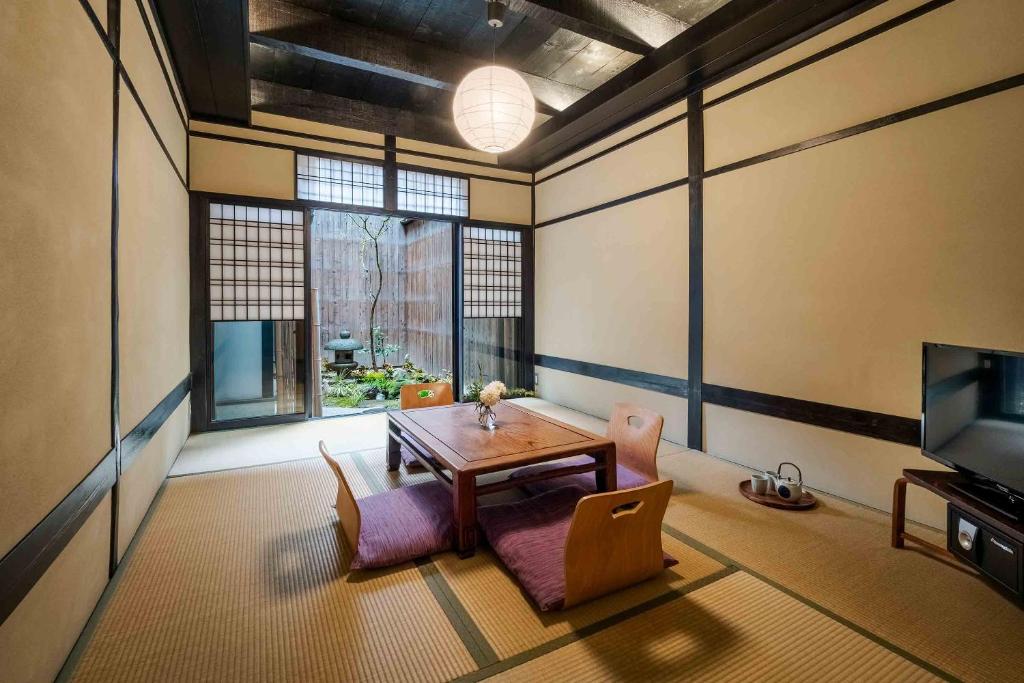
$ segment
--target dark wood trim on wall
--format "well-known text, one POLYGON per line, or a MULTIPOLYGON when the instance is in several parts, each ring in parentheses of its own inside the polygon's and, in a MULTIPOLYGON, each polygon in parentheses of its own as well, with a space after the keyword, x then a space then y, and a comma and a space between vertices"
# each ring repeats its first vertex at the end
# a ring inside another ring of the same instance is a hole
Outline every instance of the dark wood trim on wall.
POLYGON ((112 448, 73 490, 0 560, 0 625, 7 619, 63 550, 114 485, 117 477, 115 452, 112 448))
POLYGON ((688 212, 689 234, 688 343, 688 374, 689 382, 687 432, 687 446, 692 449, 703 450, 703 415, 702 392, 703 369, 703 194, 704 152, 703 110, 703 94, 699 92, 688 97, 688 145, 689 201, 688 212))
POLYGON ((453 390, 455 402, 461 402, 463 394, 463 345, 464 341, 463 326, 463 293, 464 288, 463 257, 464 248, 463 241, 463 224, 459 222, 453 222, 451 231, 452 237, 452 340, 453 366, 453 390))
MULTIPOLYGON (((154 53, 159 65, 166 85, 177 115, 184 129, 187 134, 188 128, 187 115, 182 110, 177 97, 175 91, 167 66, 164 61, 161 51, 158 45, 158 40, 143 4, 143 0, 134 0, 154 53)), ((170 54, 169 48, 167 49, 168 57, 170 54)), ((154 17, 158 16, 154 12, 154 17)))
POLYGON ((169 41, 157 7, 154 0, 146 0, 155 23, 157 32, 164 47, 167 55, 169 70, 177 87, 177 91, 181 96, 181 102, 185 109, 185 115, 187 120, 191 118, 191 105, 180 77, 180 72, 171 50, 169 41))
POLYGON ((120 477, 122 469, 121 458, 119 400, 120 377, 119 350, 119 286, 118 281, 119 229, 119 130, 120 108, 120 83, 119 70, 121 1, 117 0, 107 0, 107 36, 113 49, 112 72, 112 130, 111 213, 110 239, 111 257, 110 265, 111 275, 111 385, 111 443, 114 454, 115 476, 111 493, 111 526, 109 550, 109 575, 113 576, 118 563, 118 540, 120 477))
POLYGON ((718 97, 704 105, 705 109, 710 108, 741 95, 826 58, 906 23, 952 2, 954 0, 931 0, 931 1, 822 50, 785 67, 718 97))
MULTIPOLYGON (((523 286, 523 354, 521 387, 531 391, 535 390, 535 264, 536 253, 535 229, 524 229, 521 231, 523 242, 522 282, 523 286)), ((531 221, 535 220, 535 192, 531 187, 531 221)))
POLYGON ((538 180, 534 179, 535 184, 540 184, 569 172, 620 149, 682 121, 686 120, 687 114, 683 113, 623 140, 581 160, 569 165, 538 180))
POLYGON ((398 202, 398 193, 397 189, 398 179, 398 172, 397 155, 395 149, 396 140, 394 135, 385 135, 385 148, 383 168, 384 198, 384 211, 393 212, 397 210, 398 202))
POLYGON ((186 376, 129 434, 107 453, 86 477, 24 537, 0 560, 0 625, 9 616, 68 544, 109 491, 112 507, 110 552, 115 556, 111 561, 116 569, 116 551, 117 519, 113 514, 121 473, 127 469, 186 397, 191 387, 191 376, 186 376))
POLYGON ((680 187, 688 183, 688 177, 668 182, 658 186, 584 209, 551 219, 536 224, 536 228, 540 229, 624 204, 628 203, 680 187))
POLYGON ((535 362, 537 366, 609 381, 682 398, 689 398, 688 381, 684 379, 640 371, 621 368, 600 364, 540 354, 535 354, 535 362))
POLYGON ((1016 75, 890 114, 797 143, 718 167, 705 173, 705 179, 769 161, 819 146, 868 132, 1008 90, 1024 85, 1024 72, 1016 75))
MULTIPOLYGON (((384 166, 386 171, 389 155, 396 161, 397 154, 403 152, 393 150, 385 151, 385 159, 380 158, 313 148, 302 147, 285 143, 236 137, 222 134, 199 131, 193 131, 188 134, 192 137, 291 151, 298 154, 327 158, 345 159, 363 163, 370 163, 384 166)), ((442 168, 395 162, 398 168, 408 169, 463 178, 473 178, 516 185, 528 186, 533 184, 529 181, 487 175, 470 173, 442 168)))
MULTIPOLYGON (((920 448, 920 420, 864 410, 709 384, 704 383, 701 392, 703 402, 792 421, 920 448)), ((563 371, 684 398, 689 398, 692 383, 684 379, 546 355, 536 354, 536 366, 563 371)))
POLYGON ((189 235, 190 273, 189 279, 190 293, 190 310, 189 319, 191 375, 192 379, 191 420, 191 432, 202 431, 211 420, 212 415, 209 406, 207 369, 209 352, 206 331, 209 306, 206 268, 209 261, 205 224, 207 220, 207 203, 198 193, 190 192, 190 231, 189 235))
POLYGON ((703 385, 704 400, 708 403, 769 416, 893 442, 909 446, 920 447, 920 420, 916 419, 757 392, 708 384, 703 385))
POLYGON ((530 229, 530 225, 510 222, 473 219, 466 217, 408 211, 404 210, 389 212, 382 208, 353 205, 346 205, 320 201, 297 199, 292 200, 266 199, 261 197, 197 191, 190 191, 192 196, 216 202, 258 204, 262 206, 280 207, 294 210, 311 209, 319 209, 375 215, 390 215, 400 218, 441 221, 442 222, 459 222, 468 225, 505 229, 530 229))
POLYGON ((121 471, 127 469, 191 391, 191 373, 183 378, 122 440, 120 446, 121 471))
MULTIPOLYGON (((196 122, 228 126, 261 132, 285 135, 333 144, 339 144, 353 147, 383 151, 387 150, 387 145, 347 139, 255 124, 243 125, 233 120, 222 120, 201 116, 191 117, 196 122)), ((482 167, 497 170, 524 173, 530 173, 530 169, 506 166, 500 163, 488 162, 408 148, 399 147, 397 139, 393 150, 397 153, 482 167)), ((191 131, 195 134, 203 131, 191 131)), ((241 139, 225 135, 229 138, 241 139)))
MULTIPOLYGON (((188 186, 186 180, 175 162, 148 112, 140 96, 120 59, 118 48, 112 43, 111 38, 100 22, 94 11, 87 0, 78 0, 96 30, 98 35, 114 62, 115 68, 124 80, 125 86, 134 99, 163 153, 182 186, 187 192, 188 186)), ((110 7, 108 9, 108 17, 112 16, 110 7)), ((120 17, 120 8, 115 16, 120 17)), ((108 0, 111 4, 114 0, 108 0)))
POLYGON ((64 549, 106 495, 111 492, 111 521, 109 541, 109 568, 112 575, 118 564, 117 534, 120 476, 188 393, 191 378, 187 377, 128 435, 122 440, 119 409, 120 393, 119 348, 118 249, 120 195, 119 190, 119 133, 121 78, 125 76, 119 59, 121 0, 107 0, 108 26, 104 27, 87 0, 80 0, 80 4, 112 60, 111 222, 110 227, 111 307, 110 449, 82 481, 0 560, 0 625, 8 618, 64 549))
MULTIPOLYGON (((1024 85, 1024 72, 949 96, 833 132, 709 170, 703 171, 703 179, 710 178, 857 135, 1002 92, 1024 85)), ((543 228, 637 200, 687 184, 689 178, 682 178, 659 186, 536 224, 537 229, 543 228)))

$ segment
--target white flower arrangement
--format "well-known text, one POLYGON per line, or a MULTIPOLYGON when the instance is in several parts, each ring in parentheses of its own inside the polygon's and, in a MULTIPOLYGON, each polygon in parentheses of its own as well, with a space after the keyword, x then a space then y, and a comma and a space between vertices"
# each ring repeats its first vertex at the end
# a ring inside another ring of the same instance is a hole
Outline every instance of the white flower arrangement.
POLYGON ((479 403, 483 406, 490 408, 497 404, 503 395, 507 390, 505 384, 499 381, 492 381, 481 390, 479 396, 479 403))
POLYGON ((493 381, 484 387, 480 392, 477 404, 478 420, 481 426, 491 430, 495 429, 496 425, 496 420, 493 408, 501 399, 507 390, 505 385, 499 381, 493 381))

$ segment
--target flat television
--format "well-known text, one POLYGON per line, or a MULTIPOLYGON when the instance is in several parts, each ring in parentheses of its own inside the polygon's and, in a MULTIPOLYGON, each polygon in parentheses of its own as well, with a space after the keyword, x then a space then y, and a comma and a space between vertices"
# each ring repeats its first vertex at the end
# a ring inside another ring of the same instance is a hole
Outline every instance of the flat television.
POLYGON ((1024 508, 1024 354, 929 343, 925 343, 923 357, 923 408, 922 449, 924 454, 966 475, 970 484, 963 492, 1017 517, 1024 508))

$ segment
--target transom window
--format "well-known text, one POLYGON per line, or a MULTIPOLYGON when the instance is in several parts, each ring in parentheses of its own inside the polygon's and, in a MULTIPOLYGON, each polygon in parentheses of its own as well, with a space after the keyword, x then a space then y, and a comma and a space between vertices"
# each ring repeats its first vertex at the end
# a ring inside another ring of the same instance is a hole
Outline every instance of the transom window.
POLYGON ((297 154, 296 158, 297 162, 297 198, 350 205, 377 207, 384 207, 384 190, 383 167, 379 165, 340 159, 297 154))
POLYGON ((469 216, 469 180, 464 178, 403 169, 398 169, 397 179, 398 185, 398 195, 397 208, 400 210, 452 216, 469 216))
POLYGON ((517 318, 522 316, 522 254, 521 233, 513 230, 473 227, 468 226, 463 229, 463 283, 464 289, 463 312, 464 318, 517 318))

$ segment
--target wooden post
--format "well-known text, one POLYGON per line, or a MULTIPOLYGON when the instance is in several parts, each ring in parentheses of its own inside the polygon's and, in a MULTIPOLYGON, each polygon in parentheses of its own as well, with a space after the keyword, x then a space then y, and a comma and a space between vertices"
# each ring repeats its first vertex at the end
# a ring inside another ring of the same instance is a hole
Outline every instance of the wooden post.
POLYGON ((895 481, 893 492, 892 527, 892 534, 891 545, 895 548, 904 548, 905 518, 905 510, 907 479, 902 477, 895 481))
POLYGON ((318 417, 322 416, 322 383, 321 372, 322 368, 321 353, 321 341, 319 297, 319 290, 315 288, 310 288, 310 305, 309 318, 311 323, 312 355, 312 397, 311 416, 318 417))

